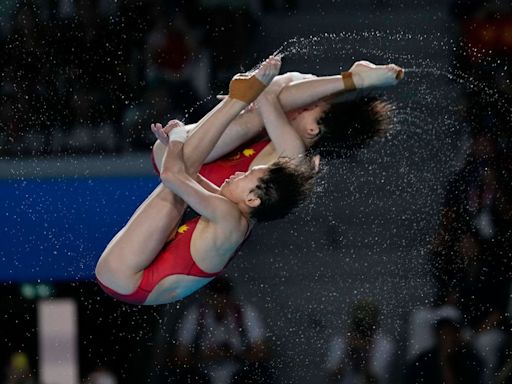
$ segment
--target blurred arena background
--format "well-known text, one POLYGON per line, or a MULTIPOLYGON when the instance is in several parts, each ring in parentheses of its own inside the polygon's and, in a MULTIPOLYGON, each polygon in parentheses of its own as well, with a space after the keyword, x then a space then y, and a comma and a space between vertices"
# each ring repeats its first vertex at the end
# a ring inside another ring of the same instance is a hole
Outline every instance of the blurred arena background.
POLYGON ((512 194, 511 189, 511 103, 512 5, 509 1, 291 0, 213 1, 113 0, 8 0, 0 2, 0 132, 0 192, 2 203, 0 232, 1 382, 29 384, 213 382, 348 383, 512 383, 510 312, 512 194), (391 62, 406 68, 406 78, 395 88, 377 91, 397 105, 393 132, 351 159, 326 163, 317 191, 305 209, 280 222, 258 226, 224 276, 231 282, 210 290, 205 289, 179 303, 156 307, 127 306, 106 296, 94 281, 94 266, 105 246, 158 181, 151 167, 150 150, 153 140, 148 124, 177 118, 194 123, 215 104, 215 95, 225 92, 231 75, 250 68, 279 48, 284 53, 282 70, 327 75, 336 74, 362 59, 382 64, 391 62), (216 294, 231 302, 241 331, 219 344, 223 354, 215 360, 196 351, 197 344, 226 330, 199 331, 202 310, 211 304, 219 314, 227 308, 214 306, 216 294))

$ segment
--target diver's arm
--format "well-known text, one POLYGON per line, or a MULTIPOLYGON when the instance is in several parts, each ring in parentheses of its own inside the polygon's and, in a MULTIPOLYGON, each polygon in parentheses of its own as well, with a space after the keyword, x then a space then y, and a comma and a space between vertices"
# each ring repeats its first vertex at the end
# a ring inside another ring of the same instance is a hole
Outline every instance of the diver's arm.
POLYGON ((228 200, 220 195, 209 192, 204 188, 190 176, 185 166, 184 157, 184 144, 179 141, 173 141, 172 138, 167 147, 162 166, 161 180, 165 187, 166 187, 184 200, 188 205, 202 216, 213 222, 221 222, 225 219, 230 223, 231 217, 234 221, 239 215, 238 208, 228 200))
POLYGON ((267 94, 259 98, 259 109, 268 134, 278 155, 292 158, 304 154, 306 149, 305 144, 295 129, 291 125, 278 100, 277 95, 267 94))
POLYGON ((197 174, 196 179, 197 182, 206 190, 212 193, 218 194, 220 192, 220 188, 216 185, 211 182, 199 174, 197 174))
MULTIPOLYGON (((272 100, 271 102, 279 104, 279 93, 285 89, 293 82, 311 79, 316 79, 316 76, 311 74, 304 74, 297 72, 289 72, 282 75, 276 76, 271 83, 262 93, 254 103, 252 108, 245 109, 230 125, 224 133, 215 147, 207 158, 207 162, 213 161, 221 157, 260 134, 264 133, 265 122, 263 121, 260 104, 263 98, 272 100)), ((289 125, 288 120, 280 119, 282 125, 289 125)), ((269 117, 270 124, 274 124, 275 119, 269 117)), ((281 106, 278 107, 281 111, 281 106)), ((274 138, 270 138, 274 141, 274 138)))

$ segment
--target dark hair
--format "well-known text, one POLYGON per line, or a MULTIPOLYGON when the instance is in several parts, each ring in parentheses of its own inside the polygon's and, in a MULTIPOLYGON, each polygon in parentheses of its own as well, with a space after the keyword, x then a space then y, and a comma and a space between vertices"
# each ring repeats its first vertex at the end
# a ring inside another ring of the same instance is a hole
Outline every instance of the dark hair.
POLYGON ((284 217, 299 205, 309 194, 313 189, 313 180, 316 173, 312 158, 305 156, 295 159, 284 158, 276 161, 270 165, 267 173, 259 179, 259 183, 254 189, 255 194, 260 200, 260 204, 251 211, 251 218, 261 222, 266 222, 279 219, 284 217))
POLYGON ((377 137, 384 137, 391 127, 392 115, 394 108, 393 104, 376 95, 365 95, 349 101, 340 101, 332 103, 319 122, 321 129, 321 135, 312 146, 310 149, 312 152, 317 153, 323 158, 334 159, 347 157, 355 153, 366 146, 371 140, 377 137))

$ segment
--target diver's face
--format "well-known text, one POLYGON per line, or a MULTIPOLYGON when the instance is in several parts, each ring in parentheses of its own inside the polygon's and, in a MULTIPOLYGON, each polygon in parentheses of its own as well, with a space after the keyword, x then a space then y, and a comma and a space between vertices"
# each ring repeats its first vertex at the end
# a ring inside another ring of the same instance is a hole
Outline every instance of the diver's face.
POLYGON ((223 182, 220 188, 220 194, 237 204, 247 198, 258 184, 260 178, 264 176, 268 171, 268 166, 257 166, 246 172, 237 172, 223 182))
POLYGON ((320 120, 329 108, 329 104, 322 101, 293 112, 289 114, 289 121, 301 138, 307 147, 310 147, 320 136, 322 132, 319 123, 320 120))

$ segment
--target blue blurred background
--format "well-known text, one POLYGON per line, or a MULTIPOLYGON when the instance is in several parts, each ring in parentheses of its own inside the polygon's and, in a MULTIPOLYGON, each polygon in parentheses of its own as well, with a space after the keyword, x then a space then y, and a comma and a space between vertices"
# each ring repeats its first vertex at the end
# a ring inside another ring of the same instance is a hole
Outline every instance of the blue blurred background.
POLYGON ((94 279, 93 271, 98 257, 103 251, 104 247, 128 219, 136 208, 149 194, 157 184, 155 177, 113 177, 44 179, 2 180, 0 184, 0 191, 5 200, 2 224, 5 236, 2 245, 2 268, 0 280, 10 282, 29 282, 34 281, 55 282, 89 280, 94 279))

